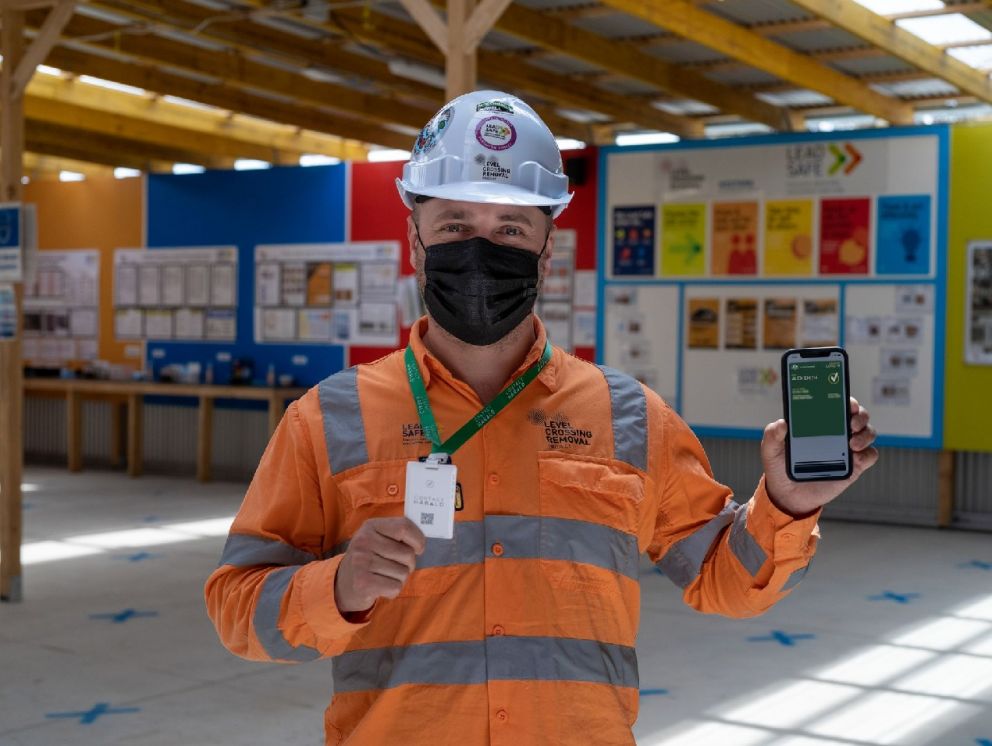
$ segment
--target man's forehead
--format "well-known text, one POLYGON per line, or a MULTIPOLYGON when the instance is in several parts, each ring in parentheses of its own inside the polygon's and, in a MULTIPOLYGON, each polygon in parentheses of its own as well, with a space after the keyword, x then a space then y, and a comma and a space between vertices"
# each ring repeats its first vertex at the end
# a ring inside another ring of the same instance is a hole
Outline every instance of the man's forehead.
POLYGON ((465 202, 441 199, 437 198, 421 204, 420 209, 431 220, 448 219, 465 220, 493 218, 501 221, 522 223, 528 225, 535 225, 544 216, 538 207, 465 202))

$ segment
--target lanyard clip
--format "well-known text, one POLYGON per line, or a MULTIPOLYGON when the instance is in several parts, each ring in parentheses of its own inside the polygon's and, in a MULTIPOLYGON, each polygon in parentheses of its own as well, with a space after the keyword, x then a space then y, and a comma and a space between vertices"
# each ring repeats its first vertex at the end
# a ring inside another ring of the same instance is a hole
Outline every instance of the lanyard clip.
POLYGON ((450 454, 442 452, 436 452, 426 456, 425 462, 429 465, 447 465, 451 463, 450 454))

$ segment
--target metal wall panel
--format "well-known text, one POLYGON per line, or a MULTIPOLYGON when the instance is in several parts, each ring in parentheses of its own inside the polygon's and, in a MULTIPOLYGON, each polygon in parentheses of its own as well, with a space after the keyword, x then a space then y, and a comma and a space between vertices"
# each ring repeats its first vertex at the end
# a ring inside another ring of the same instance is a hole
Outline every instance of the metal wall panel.
POLYGON ((960 528, 992 530, 992 453, 972 452, 960 452, 956 454, 955 473, 956 507, 953 518, 953 525, 960 528))
MULTIPOLYGON (((197 408, 172 405, 146 404, 144 408, 144 468, 147 472, 194 476, 197 450, 197 408)), ((215 479, 246 481, 252 476, 268 440, 266 411, 214 408, 212 473, 215 479)), ((25 458, 27 462, 66 464, 66 408, 64 400, 28 396, 25 400, 24 429, 25 458)), ((111 419, 114 411, 109 403, 85 400, 82 404, 84 465, 109 465, 111 461, 111 419)), ((122 427, 122 438, 126 432, 122 427)))
MULTIPOLYGON (((880 461, 839 498, 825 509, 825 518, 931 526, 937 525, 938 511, 938 454, 934 451, 887 448, 882 451, 880 461)), ((707 438, 702 441, 711 461, 716 478, 731 487, 741 500, 749 498, 762 472, 758 441, 730 440, 707 438)))

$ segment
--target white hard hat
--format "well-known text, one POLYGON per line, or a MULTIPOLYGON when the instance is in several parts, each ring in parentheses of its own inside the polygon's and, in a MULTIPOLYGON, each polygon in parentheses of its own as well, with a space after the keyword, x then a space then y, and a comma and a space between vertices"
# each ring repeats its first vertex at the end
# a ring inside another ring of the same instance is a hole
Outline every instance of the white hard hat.
POLYGON ((473 92, 457 97, 441 109, 426 125, 415 142, 410 159, 404 166, 402 179, 397 179, 397 186, 403 203, 411 209, 417 196, 472 202, 547 207, 555 218, 565 209, 572 197, 568 192, 568 178, 563 172, 561 155, 554 137, 549 129, 532 108, 521 99, 506 93, 491 90, 473 92))

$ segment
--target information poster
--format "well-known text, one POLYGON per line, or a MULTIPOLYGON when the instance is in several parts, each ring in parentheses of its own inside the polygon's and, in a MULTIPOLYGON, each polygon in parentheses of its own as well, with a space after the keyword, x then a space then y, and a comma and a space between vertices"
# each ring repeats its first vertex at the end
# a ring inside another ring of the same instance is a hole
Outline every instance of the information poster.
POLYGON ((746 202, 718 202, 713 204, 712 217, 712 275, 755 275, 757 270, 758 213, 759 209, 758 203, 753 201, 746 202))
POLYGON ((261 343, 285 343, 300 342, 350 345, 395 346, 399 344, 399 313, 398 298, 399 244, 395 242, 354 242, 350 243, 262 245, 255 246, 255 341, 261 343))
POLYGON ((932 201, 929 195, 913 195, 909 196, 882 196, 878 198, 877 213, 877 239, 876 243, 877 265, 876 270, 879 275, 930 275, 930 246, 932 201))
POLYGON ((21 203, 1 203, 0 208, 0 282, 19 282, 23 281, 24 265, 22 211, 21 203))
POLYGON ((795 298, 766 298, 764 302, 763 329, 764 348, 771 350, 786 350, 796 347, 797 329, 797 303, 795 298))
POLYGON ((662 205, 661 270, 663 276, 695 276, 704 275, 706 270, 704 251, 706 240, 706 214, 707 208, 706 204, 668 203, 662 205))
POLYGON ((575 230, 560 230, 555 232, 554 246, 536 306, 537 314, 544 324, 552 343, 568 351, 574 351, 574 317, 576 312, 575 257, 575 230))
POLYGON ((237 277, 238 255, 235 247, 119 249, 114 254, 115 337, 120 340, 234 341, 236 337, 235 308, 237 301, 237 277))
POLYGON ((688 305, 689 328, 688 333, 688 349, 719 349, 719 326, 721 302, 719 298, 694 298, 689 300, 688 305))
POLYGON ((750 298, 732 298, 727 301, 726 312, 725 345, 726 349, 757 349, 757 325, 758 303, 756 299, 750 298))
POLYGON ((820 274, 867 274, 869 263, 869 246, 871 202, 866 198, 822 199, 820 217, 820 274))
POLYGON ((765 239, 764 274, 771 276, 808 276, 812 274, 813 266, 813 204, 811 200, 771 200, 765 203, 765 239))
POLYGON ((632 275, 651 276, 655 274, 656 230, 655 206, 626 206, 613 208, 613 275, 632 275))
POLYGON ((992 241, 977 241, 969 244, 968 249, 967 278, 967 325, 965 338, 966 362, 973 364, 992 365, 992 241))
POLYGON ((95 250, 48 250, 37 253, 34 260, 35 266, 32 279, 24 283, 23 322, 23 356, 27 364, 38 367, 61 367, 70 363, 95 359, 97 355, 99 330, 98 316, 99 296, 99 252, 95 250))

